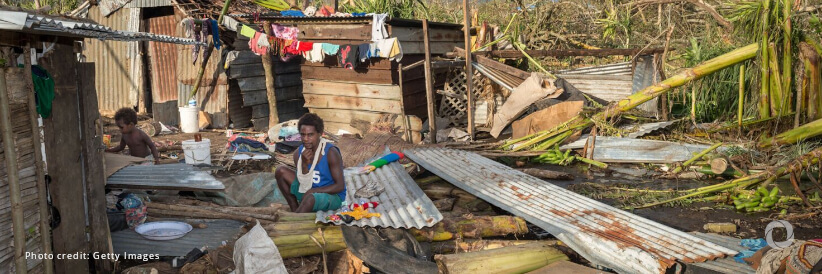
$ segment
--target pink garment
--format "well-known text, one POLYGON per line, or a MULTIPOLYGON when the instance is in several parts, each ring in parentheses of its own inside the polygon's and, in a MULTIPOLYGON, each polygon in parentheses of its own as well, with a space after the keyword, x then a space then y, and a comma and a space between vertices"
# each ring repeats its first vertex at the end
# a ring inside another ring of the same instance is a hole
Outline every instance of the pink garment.
POLYGON ((290 27, 284 26, 277 24, 272 24, 272 31, 275 37, 286 40, 297 40, 297 37, 299 32, 298 28, 294 27, 290 27))
POLYGON ((254 36, 254 37, 249 40, 249 46, 252 52, 253 52, 258 55, 264 55, 268 52, 268 47, 262 47, 258 46, 258 41, 262 34, 263 33, 257 32, 256 32, 254 36))

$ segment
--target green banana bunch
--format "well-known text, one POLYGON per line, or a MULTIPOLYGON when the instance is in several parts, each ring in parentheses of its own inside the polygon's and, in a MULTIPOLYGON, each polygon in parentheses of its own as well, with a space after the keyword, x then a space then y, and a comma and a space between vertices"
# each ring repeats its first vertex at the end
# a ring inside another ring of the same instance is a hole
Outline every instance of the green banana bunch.
POLYGON ((282 0, 253 0, 254 3, 260 6, 277 11, 281 11, 286 10, 290 8, 289 4, 282 0))
POLYGON ((569 164, 575 160, 576 156, 570 156, 571 150, 567 150, 563 153, 556 145, 555 147, 536 157, 534 160, 539 163, 546 163, 558 165, 565 165, 569 164))
POLYGON ((740 194, 737 196, 731 196, 736 209, 740 211, 753 212, 763 212, 772 209, 780 199, 778 195, 780 191, 778 187, 773 187, 770 191, 764 187, 759 187, 754 193, 753 195, 749 194, 740 194))

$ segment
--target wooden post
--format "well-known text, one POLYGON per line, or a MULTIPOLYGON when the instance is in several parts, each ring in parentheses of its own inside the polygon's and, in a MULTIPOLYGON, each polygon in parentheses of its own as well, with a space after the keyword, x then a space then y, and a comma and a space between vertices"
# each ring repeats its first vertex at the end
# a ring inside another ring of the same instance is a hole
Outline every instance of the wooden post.
MULTIPOLYGON (((52 243, 51 228, 49 223, 50 217, 50 212, 47 203, 47 190, 44 179, 45 168, 43 163, 41 143, 40 128, 37 121, 38 117, 35 100, 33 83, 26 80, 28 92, 28 105, 32 131, 32 141, 34 148, 34 155, 37 179, 38 203, 38 208, 40 217, 39 221, 42 247, 43 254, 52 254, 52 243)), ((24 72, 26 79, 32 79, 31 64, 31 46, 27 41, 24 51, 24 72)), ((47 257, 43 261, 44 273, 49 274, 54 273, 53 260, 47 257)))
POLYGON ((473 75, 472 58, 471 54, 472 50, 470 30, 470 17, 469 0, 463 0, 464 16, 464 31, 465 57, 466 63, 465 67, 466 79, 467 112, 468 118, 468 125, 467 129, 471 140, 474 140, 475 135, 474 114, 474 100, 472 92, 473 88, 473 75))
POLYGON ((434 108, 435 102, 433 87, 433 83, 431 67, 430 45, 429 36, 428 23, 427 19, 423 19, 422 22, 423 28, 425 57, 424 62, 424 70, 426 89, 427 104, 428 108, 429 132, 430 139, 432 143, 437 143, 436 134, 437 136, 436 117, 434 108))
POLYGON ((404 101, 403 84, 403 67, 402 63, 398 63, 398 75, 400 94, 401 112, 402 118, 406 139, 409 143, 413 143, 412 136, 410 130, 409 120, 406 114, 404 101))
MULTIPOLYGON (((275 90, 275 85, 276 75, 274 70, 270 53, 266 51, 266 53, 262 55, 262 61, 265 74, 265 80, 266 92, 268 100, 269 106, 269 127, 279 123, 279 120, 277 106, 277 102, 275 90)), ((264 30, 267 36, 272 36, 273 34, 271 27, 271 23, 266 20, 263 24, 264 30)))
POLYGON ((26 236, 19 180, 17 156, 17 152, 15 146, 15 140, 10 114, 10 100, 8 95, 5 69, 0 70, 0 128, 2 131, 2 139, 5 158, 7 182, 9 186, 9 192, 11 208, 12 225, 14 252, 15 272, 24 274, 27 273, 27 266, 24 254, 26 243, 26 236))

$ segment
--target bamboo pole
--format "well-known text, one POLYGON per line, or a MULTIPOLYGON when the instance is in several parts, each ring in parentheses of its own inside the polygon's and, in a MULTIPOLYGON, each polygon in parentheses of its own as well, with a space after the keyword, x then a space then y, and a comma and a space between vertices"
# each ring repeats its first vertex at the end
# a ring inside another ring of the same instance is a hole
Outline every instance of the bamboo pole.
MULTIPOLYGON (((792 25, 791 21, 792 3, 795 0, 784 0, 783 13, 784 26, 783 31, 784 31, 783 38, 783 53, 782 76, 782 84, 781 88, 784 104, 783 108, 791 109, 791 102, 792 94, 791 85, 793 81, 792 74, 792 35, 791 31, 792 25)), ((800 114, 797 110, 797 115, 800 114)))
POLYGON ((737 116, 739 132, 741 134, 742 127, 743 123, 743 116, 745 96, 745 65, 741 63, 740 68, 739 87, 738 110, 737 116))
MULTIPOLYGON (((428 110, 429 134, 431 143, 437 143, 437 135, 436 116, 434 108, 435 103, 433 87, 433 82, 431 69, 431 60, 429 34, 428 23, 427 19, 422 19, 425 58, 424 61, 424 73, 426 89, 427 109, 428 110)), ((470 85, 471 79, 466 70, 466 79, 467 77, 466 85, 470 85)), ((467 89, 467 95, 469 99, 471 98, 470 89, 467 89)), ((467 63, 466 68, 470 67, 470 63, 467 63)), ((470 55, 470 51, 468 51, 467 55, 470 55)))
POLYGON ((692 68, 686 69, 678 73, 659 83, 650 86, 615 103, 610 105, 602 112, 596 115, 601 119, 609 118, 636 107, 644 103, 665 93, 673 88, 681 86, 689 82, 703 77, 719 70, 733 65, 756 56, 758 49, 758 44, 751 44, 744 47, 740 48, 706 61, 692 68))
MULTIPOLYGON (((32 130, 32 141, 34 149, 34 154, 37 180, 38 202, 40 218, 39 222, 42 245, 42 250, 44 254, 53 254, 52 248, 51 229, 49 222, 50 218, 50 212, 47 202, 47 189, 45 183, 45 169, 43 161, 40 137, 40 129, 38 123, 38 119, 39 115, 36 110, 35 93, 32 81, 26 81, 28 92, 28 98, 29 117, 32 130)), ((32 79, 31 65, 31 47, 29 42, 27 42, 24 49, 24 70, 26 79, 32 79)), ((54 268, 52 258, 47 256, 43 261, 44 269, 44 273, 49 274, 54 273, 54 268)))
POLYGON ((771 102, 771 108, 772 114, 777 114, 775 115, 781 116, 785 107, 783 103, 784 91, 782 90, 782 86, 781 79, 775 46, 775 43, 770 43, 768 48, 769 54, 769 67, 771 75, 770 80, 770 84, 771 94, 770 98, 771 102))
MULTIPOLYGON (((15 272, 24 274, 28 272, 25 255, 26 240, 23 211, 18 173, 19 171, 17 159, 17 152, 15 146, 13 127, 10 114, 10 100, 8 95, 6 75, 6 69, 0 70, 0 130, 2 130, 2 139, 4 151, 6 168, 6 181, 9 186, 9 193, 11 208, 12 226, 14 249, 15 272)), ((25 79, 29 81, 32 79, 25 79)))
POLYGON ((723 142, 719 142, 704 150, 700 152, 690 159, 686 161, 680 166, 674 169, 672 173, 676 174, 680 172, 686 167, 695 161, 702 158, 704 156, 708 153, 714 150, 723 144, 721 143, 723 142))
MULTIPOLYGON (((269 107, 269 126, 277 125, 279 122, 276 93, 275 89, 276 73, 275 74, 270 52, 268 51, 262 55, 262 61, 264 70, 266 91, 269 107)), ((274 35, 272 31, 270 22, 264 20, 263 27, 264 31, 270 38, 274 35)))
POLYGON ((472 91, 473 91, 473 75, 472 56, 471 54, 472 50, 470 30, 471 28, 471 21, 469 0, 463 0, 464 19, 463 17, 464 25, 465 65, 466 80, 467 111, 468 119, 467 117, 468 124, 467 128, 470 140, 474 140, 475 136, 474 113, 474 99, 472 91))
POLYGON ((822 135, 822 119, 819 119, 785 132, 779 134, 771 138, 764 138, 759 142, 758 146, 762 148, 766 148, 774 146, 787 145, 794 144, 800 141, 810 138, 822 135))
POLYGON ((566 261, 570 259, 560 250, 551 246, 548 243, 537 242, 521 245, 515 245, 496 249, 465 253, 442 255, 435 255, 435 260, 437 263, 440 273, 450 274, 461 273, 523 273, 535 270, 539 268, 558 261, 566 261))
MULTIPOLYGON (((194 98, 198 91, 201 85, 202 79, 204 75, 207 64, 210 58, 211 54, 215 47, 213 41, 209 41, 207 45, 196 79, 195 84, 192 89, 188 99, 194 98)), ((231 2, 231 0, 225 0, 224 5, 218 18, 218 27, 223 22, 224 16, 227 12, 231 2)))
POLYGON ((762 39, 760 43, 760 89, 759 108, 760 118, 767 118, 771 116, 770 105, 770 91, 769 87, 770 83, 769 60, 768 44, 769 10, 770 0, 764 1, 762 16, 762 39))

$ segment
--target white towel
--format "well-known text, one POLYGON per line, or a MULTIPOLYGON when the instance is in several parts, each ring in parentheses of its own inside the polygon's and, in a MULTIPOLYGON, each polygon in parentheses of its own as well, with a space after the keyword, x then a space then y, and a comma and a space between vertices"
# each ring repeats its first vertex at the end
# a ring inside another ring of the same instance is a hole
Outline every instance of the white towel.
POLYGON ((299 193, 305 193, 313 187, 314 170, 321 157, 323 157, 326 144, 329 143, 327 139, 322 138, 315 152, 313 162, 307 174, 302 173, 303 167, 302 169, 303 164, 301 155, 298 156, 297 169, 297 177, 299 184, 299 193))
POLYGON ((375 42, 377 50, 377 56, 384 58, 388 58, 393 61, 400 61, 403 56, 402 50, 398 40, 395 36, 394 38, 379 40, 375 42))
POLYGON ((313 62, 322 62, 324 59, 324 55, 322 51, 322 43, 314 43, 312 47, 312 50, 304 52, 303 53, 303 57, 304 57, 306 61, 313 62))

